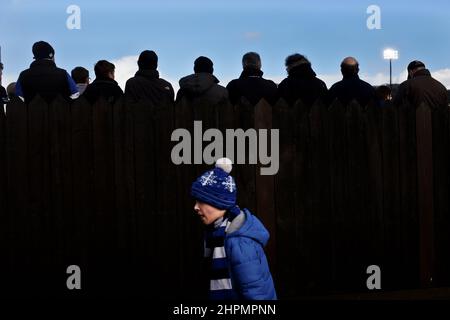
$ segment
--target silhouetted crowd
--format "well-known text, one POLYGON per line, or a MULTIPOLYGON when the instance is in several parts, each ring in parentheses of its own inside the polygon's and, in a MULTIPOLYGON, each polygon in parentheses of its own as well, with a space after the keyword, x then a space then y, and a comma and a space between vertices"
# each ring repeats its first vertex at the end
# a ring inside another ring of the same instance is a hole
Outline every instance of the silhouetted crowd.
MULTIPOLYGON (((16 95, 28 103, 37 95, 50 103, 57 95, 69 99, 76 99, 83 95, 92 104, 101 97, 112 103, 123 96, 134 101, 145 100, 154 104, 177 101, 185 98, 191 100, 205 98, 213 104, 227 98, 232 104, 236 104, 243 98, 255 105, 263 98, 273 106, 281 97, 292 106, 300 99, 307 105, 311 105, 319 99, 329 104, 337 99, 346 105, 355 99, 360 105, 365 106, 371 101, 382 107, 386 101, 392 100, 396 103, 407 102, 416 106, 423 102, 433 106, 446 106, 450 103, 447 88, 433 77, 422 61, 413 61, 408 66, 408 79, 399 86, 395 95, 393 95, 392 88, 386 85, 375 87, 359 78, 359 63, 354 57, 346 57, 340 65, 343 78, 328 89, 325 83, 317 77, 308 59, 303 55, 297 53, 286 57, 285 64, 288 75, 278 86, 275 82, 263 78, 261 59, 258 53, 252 52, 246 53, 242 59, 243 70, 239 78, 233 80, 225 87, 221 86, 214 72, 213 62, 208 58, 200 55, 194 62, 194 73, 179 80, 180 88, 176 96, 171 83, 159 77, 158 66, 158 56, 154 51, 146 50, 140 54, 137 62, 139 69, 133 77, 127 81, 124 93, 115 80, 115 64, 102 59, 95 64, 95 80, 91 83, 88 70, 82 66, 72 69, 70 76, 67 71, 56 66, 54 49, 48 42, 40 41, 34 44, 32 48, 34 59, 29 69, 22 71, 16 83, 9 84, 7 89, 1 87, 0 94, 3 103, 7 103, 16 95)), ((0 76, 4 66, 0 65, 0 76)))

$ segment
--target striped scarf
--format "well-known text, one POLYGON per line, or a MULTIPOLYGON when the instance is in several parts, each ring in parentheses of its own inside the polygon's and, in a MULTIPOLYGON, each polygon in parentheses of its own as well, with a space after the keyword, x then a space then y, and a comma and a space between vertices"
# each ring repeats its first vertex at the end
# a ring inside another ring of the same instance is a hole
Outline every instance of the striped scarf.
POLYGON ((224 246, 224 243, 227 229, 231 223, 230 215, 226 215, 216 221, 210 226, 207 229, 205 236, 205 258, 208 259, 208 263, 210 267, 209 274, 210 287, 209 290, 209 296, 210 300, 233 300, 237 299, 237 295, 232 286, 228 263, 224 246))

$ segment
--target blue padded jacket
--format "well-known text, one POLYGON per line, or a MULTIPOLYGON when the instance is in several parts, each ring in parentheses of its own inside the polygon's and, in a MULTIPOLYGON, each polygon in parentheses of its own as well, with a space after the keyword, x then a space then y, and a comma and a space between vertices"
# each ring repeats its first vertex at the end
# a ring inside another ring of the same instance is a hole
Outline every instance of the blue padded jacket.
MULTIPOLYGON (((237 229, 233 227, 233 222, 228 230, 225 239, 225 249, 228 260, 233 287, 238 293, 241 299, 250 300, 276 300, 277 298, 272 277, 269 268, 267 260, 263 249, 269 238, 269 233, 257 217, 251 214, 249 210, 244 209, 243 212, 245 219, 237 229)), ((236 222, 243 219, 242 214, 236 218, 236 222)))

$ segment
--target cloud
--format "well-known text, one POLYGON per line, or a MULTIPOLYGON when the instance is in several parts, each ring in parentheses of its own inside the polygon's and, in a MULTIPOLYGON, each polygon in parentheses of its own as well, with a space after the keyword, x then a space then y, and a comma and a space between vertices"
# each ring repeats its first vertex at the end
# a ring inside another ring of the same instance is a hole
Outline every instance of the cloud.
MULTIPOLYGON (((126 81, 134 76, 138 69, 137 61, 139 56, 135 56, 127 56, 111 61, 115 66, 115 79, 118 83, 120 87, 124 90, 125 88, 126 81)), ((175 93, 178 91, 179 87, 178 81, 171 79, 164 74, 160 73, 160 77, 166 80, 171 83, 174 89, 175 93)))
POLYGON ((450 89, 450 69, 448 68, 444 69, 443 69, 432 72, 432 76, 439 81, 448 89, 450 89))
POLYGON ((244 38, 248 40, 257 40, 261 38, 262 34, 259 32, 245 32, 244 34, 244 38))
POLYGON ((138 68, 137 64, 138 56, 126 56, 115 60, 110 61, 115 65, 115 79, 118 83, 121 88, 125 90, 125 85, 127 80, 134 76, 138 68))

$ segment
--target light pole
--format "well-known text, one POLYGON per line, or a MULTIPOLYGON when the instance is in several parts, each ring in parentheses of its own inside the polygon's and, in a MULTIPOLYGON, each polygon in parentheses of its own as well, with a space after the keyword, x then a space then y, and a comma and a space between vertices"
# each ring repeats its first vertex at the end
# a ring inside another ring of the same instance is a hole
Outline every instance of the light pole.
POLYGON ((389 60, 390 68, 390 87, 392 91, 392 60, 397 60, 398 58, 398 51, 393 49, 385 49, 383 53, 383 55, 385 60, 389 60))

